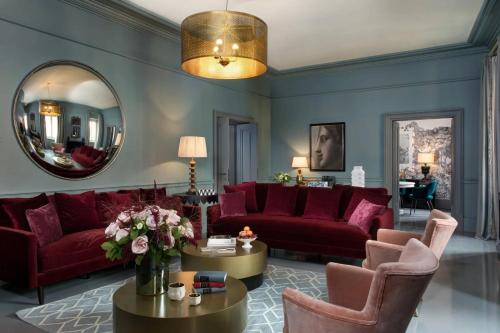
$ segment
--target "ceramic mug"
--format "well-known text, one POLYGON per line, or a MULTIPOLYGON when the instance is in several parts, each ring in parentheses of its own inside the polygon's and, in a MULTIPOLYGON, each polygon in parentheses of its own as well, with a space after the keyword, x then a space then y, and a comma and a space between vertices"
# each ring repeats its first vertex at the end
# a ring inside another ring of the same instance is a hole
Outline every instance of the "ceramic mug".
POLYGON ((168 296, 171 300, 175 300, 179 301, 183 299, 185 295, 186 291, 185 286, 183 283, 177 282, 173 282, 175 283, 170 283, 168 286, 168 296))
POLYGON ((193 306, 199 305, 201 302, 201 294, 199 293, 193 293, 189 294, 189 304, 193 306))

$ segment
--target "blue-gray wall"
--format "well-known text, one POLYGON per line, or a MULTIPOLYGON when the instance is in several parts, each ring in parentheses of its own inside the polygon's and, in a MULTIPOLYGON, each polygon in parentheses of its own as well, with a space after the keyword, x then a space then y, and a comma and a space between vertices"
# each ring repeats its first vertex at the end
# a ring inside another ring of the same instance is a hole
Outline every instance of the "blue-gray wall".
MULTIPOLYGON (((379 186, 384 184, 384 114, 391 113, 425 111, 432 111, 451 108, 462 108, 464 112, 464 129, 465 135, 464 160, 465 218, 466 230, 473 231, 475 226, 478 169, 477 160, 478 156, 479 100, 481 66, 486 50, 482 48, 477 48, 423 57, 417 57, 403 61, 390 61, 341 67, 334 69, 305 72, 294 74, 280 75, 272 80, 272 171, 291 171, 291 160, 293 156, 309 156, 309 124, 325 122, 346 122, 346 172, 312 173, 314 175, 336 175, 338 182, 349 182, 353 165, 364 165, 368 186, 379 186)), ((312 174, 306 170, 305 176, 312 174)))
POLYGON ((209 158, 197 160, 197 178, 201 184, 210 184, 213 178, 212 156, 213 146, 213 111, 225 112, 254 118, 258 122, 260 137, 259 162, 259 176, 263 178, 270 174, 270 110, 269 89, 266 78, 240 81, 220 82, 198 79, 185 74, 179 70, 180 44, 159 34, 131 28, 93 13, 57 0, 2 0, 0 4, 0 109, 0 163, 3 171, 0 175, 0 195, 29 194, 44 191, 71 191, 151 185, 155 179, 161 184, 166 184, 174 191, 184 190, 188 179, 188 161, 177 158, 178 140, 181 135, 198 135, 207 137, 209 158), (12 128, 11 109, 13 97, 19 83, 31 70, 42 63, 57 59, 73 60, 86 64, 101 73, 112 85, 120 98, 126 122, 125 143, 114 164, 102 174, 88 180, 70 181, 56 178, 39 169, 24 154, 17 142, 12 128))

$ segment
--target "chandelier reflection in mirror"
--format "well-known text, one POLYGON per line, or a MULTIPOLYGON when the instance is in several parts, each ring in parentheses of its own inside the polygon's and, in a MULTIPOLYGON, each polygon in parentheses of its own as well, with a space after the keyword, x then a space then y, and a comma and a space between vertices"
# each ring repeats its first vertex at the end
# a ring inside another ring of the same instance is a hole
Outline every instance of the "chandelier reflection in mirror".
POLYGON ((122 145, 124 136, 124 121, 118 97, 108 82, 97 72, 82 64, 69 61, 55 61, 37 67, 22 81, 17 91, 13 106, 13 122, 18 141, 29 158, 38 166, 49 173, 61 178, 72 179, 88 178, 106 169, 116 157, 122 145))
POLYGON ((257 17, 247 13, 228 11, 226 1, 226 11, 211 11, 198 13, 185 18, 181 25, 182 57, 181 68, 186 72, 196 76, 215 79, 239 79, 255 77, 264 74, 267 70, 267 24, 257 17))

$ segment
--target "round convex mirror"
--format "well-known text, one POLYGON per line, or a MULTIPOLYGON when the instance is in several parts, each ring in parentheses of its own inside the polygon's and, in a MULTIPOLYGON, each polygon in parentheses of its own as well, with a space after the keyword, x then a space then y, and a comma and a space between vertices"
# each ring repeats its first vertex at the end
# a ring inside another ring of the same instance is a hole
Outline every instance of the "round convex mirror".
POLYGON ((80 179, 92 177, 107 168, 116 157, 123 143, 125 131, 125 124, 118 97, 109 83, 98 73, 85 65, 68 61, 57 61, 42 65, 33 70, 21 83, 17 90, 13 105, 13 122, 18 141, 25 152, 35 164, 52 175, 67 179, 80 179))

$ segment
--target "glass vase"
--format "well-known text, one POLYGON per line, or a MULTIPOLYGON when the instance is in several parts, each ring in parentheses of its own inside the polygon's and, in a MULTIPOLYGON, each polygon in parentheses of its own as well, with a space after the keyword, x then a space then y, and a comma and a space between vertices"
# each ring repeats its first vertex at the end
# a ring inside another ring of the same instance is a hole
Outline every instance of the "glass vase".
POLYGON ((168 292, 169 276, 169 269, 170 259, 164 260, 159 262, 147 254, 143 259, 140 265, 136 265, 136 292, 138 295, 153 296, 162 294, 168 292))

